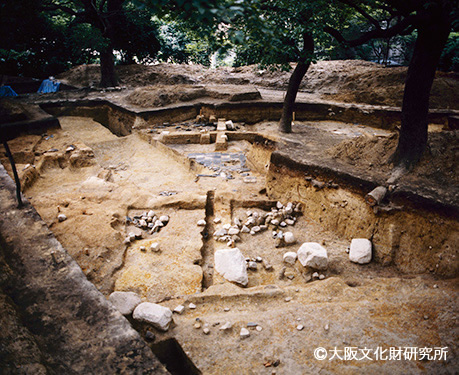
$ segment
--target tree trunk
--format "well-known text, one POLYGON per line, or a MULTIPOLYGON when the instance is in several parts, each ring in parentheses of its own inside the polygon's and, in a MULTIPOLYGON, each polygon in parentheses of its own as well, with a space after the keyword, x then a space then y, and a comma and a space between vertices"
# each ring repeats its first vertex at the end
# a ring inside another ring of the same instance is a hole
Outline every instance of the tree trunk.
POLYGON ((437 66, 443 49, 447 41, 450 30, 450 24, 445 10, 437 10, 438 14, 434 15, 429 23, 418 28, 418 36, 416 41, 413 55, 407 73, 402 107, 401 122, 401 127, 397 149, 391 157, 395 167, 409 168, 418 162, 427 147, 429 97, 437 66))
POLYGON ((309 67, 311 62, 310 58, 314 50, 314 42, 312 36, 306 32, 303 36, 304 42, 303 55, 293 72, 290 78, 285 98, 284 100, 282 116, 279 125, 279 131, 287 133, 291 133, 292 129, 291 125, 293 116, 293 111, 296 98, 301 82, 309 67))
POLYGON ((101 76, 100 87, 114 87, 118 85, 118 80, 115 71, 114 58, 113 53, 113 49, 110 45, 100 52, 100 58, 101 76))

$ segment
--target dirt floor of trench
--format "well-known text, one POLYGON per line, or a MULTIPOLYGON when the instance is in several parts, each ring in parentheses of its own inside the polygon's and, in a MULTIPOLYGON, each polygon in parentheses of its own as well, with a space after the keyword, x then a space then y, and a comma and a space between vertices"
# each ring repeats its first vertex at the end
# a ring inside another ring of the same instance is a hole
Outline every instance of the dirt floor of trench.
MULTIPOLYGON (((257 270, 249 270, 248 288, 242 288, 227 281, 214 270, 213 252, 228 245, 213 238, 214 232, 237 219, 246 220, 249 211, 264 214, 278 203, 267 196, 265 179, 270 155, 256 152, 247 141, 229 142, 227 150, 215 152, 215 144, 165 145, 143 131, 119 138, 94 120, 78 117, 60 117, 61 129, 50 131, 45 135, 20 137, 10 144, 26 189, 25 194, 61 243, 81 267, 89 279, 107 296, 114 291, 135 291, 146 301, 160 303, 173 309, 181 303, 186 306, 184 314, 174 314, 174 324, 167 333, 155 332, 158 341, 174 337, 203 374, 283 374, 454 373, 457 369, 458 331, 457 316, 458 296, 457 279, 440 279, 428 274, 412 275, 402 274, 392 266, 384 267, 374 262, 364 266, 351 263, 348 258, 349 240, 325 229, 318 223, 300 214, 296 215, 296 222, 285 229, 295 233, 296 244, 276 248, 271 229, 256 234, 242 233, 236 245, 247 259, 261 257, 257 270), (290 249, 296 251, 302 242, 318 242, 327 248, 331 265, 317 279, 300 266, 284 265, 282 255, 290 249), (154 235, 143 229, 143 238, 126 244, 125 239, 133 229, 128 220, 151 210, 157 215, 169 215, 169 223, 154 235), (444 358, 428 360, 398 360, 388 356, 392 347, 405 351, 412 347, 432 349, 432 353, 444 350, 444 358), (328 355, 320 361, 314 354, 317 347, 323 347, 328 355), (251 336, 241 340, 239 333, 242 327, 248 327, 251 336), (345 358, 347 348, 354 348, 358 358, 345 358), (148 250, 153 242, 161 244, 159 253, 148 250), (230 330, 219 330, 227 321, 233 325, 230 330), (206 227, 196 225, 200 219, 207 219, 206 227), (67 217, 63 222, 58 219, 59 213, 67 217), (379 356, 386 349, 386 357, 379 356)), ((322 123, 323 131, 338 131, 342 137, 352 139, 361 134, 362 128, 344 124, 322 123)), ((273 140, 280 140, 270 123, 253 125, 250 129, 273 140)), ((138 325, 138 329, 144 335, 149 327, 138 325)))

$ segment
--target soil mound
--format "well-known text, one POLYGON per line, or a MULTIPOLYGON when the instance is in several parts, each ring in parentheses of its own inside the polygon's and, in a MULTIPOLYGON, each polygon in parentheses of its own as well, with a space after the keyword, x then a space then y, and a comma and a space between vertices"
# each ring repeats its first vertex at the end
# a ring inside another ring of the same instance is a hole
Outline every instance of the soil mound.
MULTIPOLYGON (((417 181, 430 184, 435 184, 437 189, 441 190, 441 186, 446 187, 459 186, 459 164, 455 161, 459 150, 458 141, 459 132, 455 131, 429 132, 429 141, 428 148, 419 162, 408 175, 404 176, 405 181, 417 181)), ((346 140, 328 150, 328 153, 334 158, 343 162, 364 170, 377 170, 383 173, 389 174, 392 168, 390 163, 390 159, 396 148, 398 141, 397 135, 393 133, 390 137, 362 136, 352 139, 346 140)))
MULTIPOLYGON (((301 85, 300 90, 306 92, 316 94, 320 98, 342 102, 363 103, 375 105, 401 106, 407 67, 385 67, 375 63, 358 60, 336 60, 334 61, 320 61, 311 65, 301 85)), ((260 69, 255 65, 234 68, 226 67, 211 69, 200 65, 158 64, 156 65, 138 65, 118 66, 116 70, 121 84, 131 88, 154 85, 251 85, 279 90, 286 90, 291 72, 266 69, 260 69)), ((444 108, 459 109, 457 94, 459 90, 459 76, 454 73, 438 72, 433 85, 430 101, 431 108, 444 108)), ((79 87, 97 86, 100 79, 99 65, 81 65, 57 76, 64 83, 79 87)))
POLYGON ((179 102, 187 102, 202 98, 226 99, 229 101, 254 100, 261 99, 261 95, 257 89, 252 87, 228 86, 212 85, 214 86, 186 85, 179 84, 175 85, 159 85, 136 88, 133 92, 127 95, 125 99, 127 103, 143 108, 152 107, 161 107, 179 102))

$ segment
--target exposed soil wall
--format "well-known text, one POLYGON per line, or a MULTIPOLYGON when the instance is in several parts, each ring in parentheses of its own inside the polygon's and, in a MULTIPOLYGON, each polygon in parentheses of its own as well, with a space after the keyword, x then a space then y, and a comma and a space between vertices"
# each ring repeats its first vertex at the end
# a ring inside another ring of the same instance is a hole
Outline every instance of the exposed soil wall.
MULTIPOLYGON (((459 225, 454 217, 437 210, 431 210, 413 204, 408 201, 399 202, 390 212, 376 212, 364 202, 364 195, 368 190, 352 186, 345 186, 342 181, 336 181, 344 188, 328 188, 318 189, 312 186, 311 181, 305 180, 305 174, 291 169, 284 165, 277 165, 271 162, 267 178, 267 193, 272 199, 296 200, 304 203, 304 215, 322 224, 325 228, 349 239, 356 238, 367 238, 372 240, 374 247, 374 259, 384 265, 393 263, 402 271, 408 273, 418 273, 433 272, 439 275, 451 277, 459 275, 459 262, 455 254, 459 244, 459 225)), ((319 174, 313 178, 327 182, 327 177, 319 174)))

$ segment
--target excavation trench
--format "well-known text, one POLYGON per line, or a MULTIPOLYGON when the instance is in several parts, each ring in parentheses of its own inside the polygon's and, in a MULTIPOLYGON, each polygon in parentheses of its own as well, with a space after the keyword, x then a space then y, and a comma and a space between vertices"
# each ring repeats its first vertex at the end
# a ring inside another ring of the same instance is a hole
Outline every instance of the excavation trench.
MULTIPOLYGON (((145 301, 159 303, 172 309, 181 303, 187 307, 184 314, 174 314, 174 325, 168 333, 157 332, 157 343, 151 346, 158 358, 173 373, 227 373, 251 366, 244 357, 245 352, 252 362, 273 363, 278 355, 286 358, 287 352, 279 346, 288 331, 296 333, 288 343, 296 350, 305 350, 291 320, 301 319, 312 341, 315 328, 328 324, 322 317, 335 317, 339 338, 357 337, 348 325, 350 306, 361 303, 360 298, 384 299, 377 308, 393 312, 399 308, 389 298, 404 300, 390 284, 390 279, 409 295, 416 290, 415 282, 404 281, 404 274, 426 277, 458 277, 458 239, 457 210, 450 199, 438 200, 425 194, 414 194, 409 185, 403 186, 376 209, 365 204, 364 195, 384 180, 382 174, 369 178, 345 169, 331 158, 316 156, 346 140, 368 135, 385 139, 398 122, 398 110, 369 110, 351 106, 299 105, 293 136, 283 136, 274 131, 276 124, 268 121, 280 114, 278 105, 252 104, 193 105, 139 113, 103 101, 97 102, 47 103, 40 106, 60 119, 62 130, 48 130, 45 136, 25 136, 12 143, 11 148, 19 166, 26 196, 63 246, 77 262, 87 277, 107 296, 115 290, 136 292, 145 301), (213 234, 225 226, 264 216, 277 209, 278 202, 300 204, 284 228, 274 227, 269 223, 260 232, 244 233, 222 240, 213 234), (246 258, 258 264, 248 271, 248 286, 244 288, 228 282, 214 268, 214 251, 235 245, 246 258), (321 273, 321 282, 302 266, 283 264, 283 253, 295 250, 304 242, 318 242, 328 250, 329 268, 321 273), (373 262, 363 267, 349 262, 347 251, 352 238, 369 238, 373 244, 373 262), (230 333, 255 320, 266 327, 252 349, 245 340, 237 343, 241 347, 230 356, 236 335, 230 333), (218 130, 216 125, 190 120, 200 113, 234 120, 235 130, 218 130), (273 233, 291 231, 296 239, 295 244, 277 243, 273 233), (219 328, 226 320, 234 322, 234 329, 220 332, 219 328), (143 218, 165 217, 169 219, 160 226, 143 218), (213 332, 208 336, 195 328, 197 323, 213 332), (299 300, 291 307, 285 303, 287 297, 299 300), (190 301, 200 305, 197 310, 188 308, 190 301), (223 144, 218 144, 221 134, 226 136, 223 144), (216 339, 214 348, 206 338, 216 339), (314 308, 320 310, 320 317, 313 313, 314 308), (127 241, 133 232, 140 233, 127 241), (197 225, 204 218, 205 226, 197 225), (332 310, 330 301, 337 301, 332 310), (67 219, 57 219, 63 213, 67 219)), ((398 345, 392 333, 378 326, 372 329, 364 311, 368 307, 365 302, 358 331, 369 330, 380 339, 398 345)), ((284 364, 290 373, 305 371, 300 357, 292 356, 284 364)), ((446 124, 448 115, 434 112, 431 124, 446 124)), ((425 298, 440 302, 438 309, 452 305, 450 300, 442 302, 440 296, 427 294, 425 298)), ((331 345, 327 332, 318 334, 322 341, 331 345)), ((404 311, 404 319, 416 321, 415 317, 404 311)), ((138 329, 145 338, 145 325, 138 329)), ((396 321, 396 331, 405 323, 396 321)), ((416 311, 423 314, 420 301, 416 311)))

